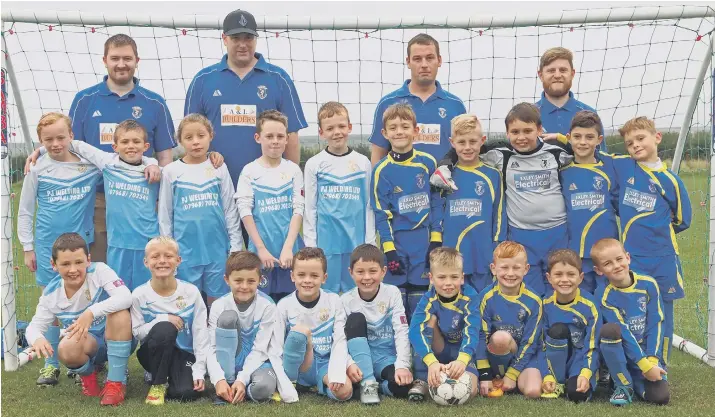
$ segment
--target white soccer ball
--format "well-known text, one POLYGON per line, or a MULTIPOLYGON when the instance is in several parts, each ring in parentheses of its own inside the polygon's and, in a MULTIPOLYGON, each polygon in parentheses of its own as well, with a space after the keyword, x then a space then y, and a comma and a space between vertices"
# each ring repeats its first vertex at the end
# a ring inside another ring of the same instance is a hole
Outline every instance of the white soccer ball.
POLYGON ((429 392, 434 401, 438 404, 444 406, 458 405, 463 404, 469 400, 472 389, 472 381, 468 373, 464 372, 461 377, 455 380, 448 377, 446 373, 442 372, 440 376, 441 380, 441 384, 436 387, 429 387, 429 392))

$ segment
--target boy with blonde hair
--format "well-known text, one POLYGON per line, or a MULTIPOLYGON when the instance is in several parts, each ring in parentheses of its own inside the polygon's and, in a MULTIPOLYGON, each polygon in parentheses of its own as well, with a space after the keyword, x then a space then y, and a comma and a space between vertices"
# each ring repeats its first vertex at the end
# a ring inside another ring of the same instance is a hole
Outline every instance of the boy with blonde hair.
POLYGON ((466 283, 471 285, 478 293, 494 280, 488 267, 491 261, 491 254, 498 243, 506 239, 507 221, 503 193, 501 173, 495 168, 483 164, 478 156, 486 138, 482 133, 482 126, 477 116, 470 114, 463 114, 452 119, 452 136, 450 140, 458 158, 452 177, 457 189, 451 193, 444 193, 444 203, 440 208, 443 212, 444 244, 461 252, 465 258, 464 270, 466 283))
POLYGON ((600 334, 600 347, 605 362, 613 378, 615 389, 610 399, 612 405, 621 406, 630 404, 634 393, 647 402, 663 405, 668 403, 670 398, 669 386, 666 376, 664 356, 665 342, 663 335, 664 321, 663 303, 657 282, 649 276, 641 275, 630 270, 631 257, 620 242, 614 239, 601 239, 591 248, 591 257, 594 261, 595 272, 607 278, 608 284, 598 288, 595 297, 600 306, 604 321, 600 334))
POLYGON ((322 105, 318 113, 319 134, 327 143, 327 147, 319 153, 308 160, 305 165, 305 213, 303 223, 303 236, 306 246, 323 248, 328 262, 328 280, 323 288, 327 291, 338 293, 348 291, 356 286, 349 273, 351 252, 357 246, 366 243, 375 244, 374 213, 370 207, 370 181, 371 165, 369 159, 348 146, 348 139, 352 130, 352 126, 347 108, 341 103, 331 101, 322 105))
POLYGON ((664 352, 663 357, 667 364, 673 335, 674 317, 674 301, 684 297, 683 275, 676 238, 676 234, 688 229, 692 219, 692 209, 688 193, 682 180, 662 162, 658 156, 658 146, 662 139, 661 133, 657 131, 653 121, 645 117, 637 117, 626 122, 618 131, 624 139, 630 157, 614 157, 614 165, 619 182, 619 211, 622 241, 626 251, 630 254, 633 270, 652 277, 656 280, 663 300, 665 321, 663 325, 664 340, 663 344, 664 352))
POLYGON ((430 155, 413 148, 414 138, 419 132, 414 111, 409 104, 393 104, 385 110, 383 117, 383 135, 390 141, 391 151, 372 170, 372 207, 375 212, 375 223, 387 261, 388 272, 385 281, 400 288, 409 319, 423 294, 427 291, 429 282, 424 274, 428 269, 430 251, 442 245, 442 229, 439 206, 443 203, 438 191, 430 188, 429 179, 435 169, 435 159, 430 155))
MULTIPOLYGON (((61 113, 51 112, 43 115, 38 123, 37 132, 40 143, 47 149, 47 153, 41 157, 24 178, 19 204, 17 224, 18 238, 24 249, 24 263, 29 270, 35 273, 35 282, 42 288, 46 288, 56 275, 51 263, 51 253, 53 244, 63 232, 76 232, 90 245, 94 238, 93 218, 96 186, 101 179, 101 173, 90 162, 71 151, 71 144, 73 137, 70 118, 61 113)), ((36 385, 45 386, 58 384, 59 362, 55 353, 46 357, 45 365, 41 370, 36 385)), ((46 329, 44 336, 52 347, 53 352, 57 352, 60 336, 59 326, 56 321, 46 329)))
POLYGON ((277 110, 268 110, 259 114, 256 124, 256 132, 254 138, 261 146, 262 156, 244 167, 239 178, 235 195, 241 220, 250 238, 247 249, 258 255, 266 272, 260 283, 261 290, 265 291, 277 302, 292 291, 293 286, 290 280, 290 274, 294 253, 304 247, 303 241, 299 234, 303 219, 304 201, 303 175, 298 165, 282 157, 288 140, 288 118, 277 110))
POLYGON ((409 400, 422 400, 428 394, 428 386, 437 388, 442 382, 440 376, 443 371, 450 379, 459 379, 466 371, 471 379, 472 388, 470 399, 478 394, 478 372, 474 365, 474 359, 478 352, 480 319, 478 305, 478 295, 472 287, 464 284, 463 257, 457 250, 447 247, 434 249, 430 254, 430 289, 421 299, 410 326, 409 337, 414 348, 416 381, 409 392, 409 400))
POLYGON ((490 268, 496 280, 479 294, 478 304, 481 321, 480 337, 476 359, 480 382, 480 391, 483 396, 494 397, 501 397, 504 391, 511 391, 518 387, 519 392, 529 398, 539 398, 542 393, 542 377, 540 371, 538 354, 542 332, 542 299, 524 282, 524 278, 530 268, 525 247, 513 241, 504 241, 495 248, 490 268))

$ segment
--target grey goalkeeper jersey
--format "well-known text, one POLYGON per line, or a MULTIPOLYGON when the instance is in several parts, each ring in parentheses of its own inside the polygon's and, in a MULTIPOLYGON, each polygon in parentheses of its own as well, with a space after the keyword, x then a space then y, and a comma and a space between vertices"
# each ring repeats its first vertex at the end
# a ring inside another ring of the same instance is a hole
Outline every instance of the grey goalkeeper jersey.
POLYGON ((506 192, 506 206, 509 226, 521 229, 536 230, 543 230, 558 226, 566 222, 566 208, 559 179, 559 169, 570 162, 573 158, 563 148, 539 141, 539 144, 535 150, 524 154, 518 152, 510 146, 492 149, 480 156, 483 162, 500 170, 502 174, 506 192))

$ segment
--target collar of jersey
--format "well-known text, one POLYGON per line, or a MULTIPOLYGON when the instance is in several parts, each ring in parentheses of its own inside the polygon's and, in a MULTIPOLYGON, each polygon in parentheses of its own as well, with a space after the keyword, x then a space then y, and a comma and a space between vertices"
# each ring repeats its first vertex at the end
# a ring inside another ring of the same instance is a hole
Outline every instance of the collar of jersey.
POLYGON ((501 288, 497 282, 497 290, 500 295, 504 298, 508 300, 514 301, 518 299, 523 293, 525 288, 525 284, 522 282, 520 285, 518 294, 516 295, 510 295, 504 294, 501 290, 501 288))
MULTIPOLYGON (((396 97, 407 97, 414 96, 409 90, 408 84, 412 81, 408 78, 403 84, 396 92, 396 97)), ((426 101, 428 101, 435 96, 441 99, 445 99, 446 97, 445 93, 439 81, 435 80, 436 90, 434 94, 429 97, 426 101)))
POLYGON ((613 290, 625 292, 632 292, 633 289, 635 289, 638 279, 638 275, 636 274, 631 270, 629 273, 633 281, 631 285, 627 287, 623 288, 620 288, 613 285, 609 283, 608 286, 612 288, 613 290))
POLYGON ((391 162, 395 164, 404 164, 410 162, 414 159, 417 154, 416 148, 415 150, 413 147, 412 151, 412 155, 408 158, 404 160, 400 161, 394 159, 390 153, 392 151, 388 152, 388 157, 390 161, 391 162))
POLYGON ((540 105, 541 113, 550 113, 556 110, 560 109, 564 109, 573 112, 579 111, 575 108, 576 102, 573 92, 569 90, 569 98, 565 104, 560 108, 556 106, 547 99, 543 91, 541 95, 540 105))
POLYGON ((477 165, 472 167, 467 167, 463 166, 458 163, 455 166, 460 169, 466 171, 471 172, 476 171, 476 170, 484 165, 478 158, 477 165))
POLYGON ((603 166, 603 162, 597 159, 597 163, 580 164, 576 162, 574 157, 574 160, 568 165, 573 165, 578 167, 587 168, 594 168, 598 167, 603 166))
MULTIPOLYGON (((99 93, 102 95, 108 96, 115 95, 119 96, 110 90, 107 85, 108 75, 104 75, 103 82, 99 84, 99 93)), ((121 97, 126 97, 130 95, 135 95, 136 90, 139 88, 139 79, 133 76, 134 85, 133 89, 129 91, 126 95, 121 97)))
POLYGON ((647 172, 663 172, 667 170, 667 168, 666 163, 661 160, 661 164, 660 168, 656 169, 651 168, 646 165, 636 161, 637 165, 642 169, 647 172))
POLYGON ((576 295, 572 301, 568 303, 564 304, 559 303, 556 297, 556 293, 555 291, 550 298, 546 301, 550 303, 552 299, 553 300, 553 304, 561 308, 567 308, 572 306, 578 302, 581 298, 580 290, 578 287, 576 295))
POLYGON ((544 146, 544 142, 539 137, 537 140, 537 147, 531 151, 525 152, 520 152, 515 149, 509 142, 506 146, 506 147, 516 154, 519 155, 524 155, 526 156, 534 154, 540 150, 544 146))
MULTIPOLYGON (((257 69, 264 72, 268 69, 268 64, 261 53, 255 52, 254 57, 258 60, 253 68, 253 69, 257 69)), ((224 54, 219 64, 219 69, 223 71, 224 70, 230 70, 227 62, 228 56, 227 54, 224 54)))

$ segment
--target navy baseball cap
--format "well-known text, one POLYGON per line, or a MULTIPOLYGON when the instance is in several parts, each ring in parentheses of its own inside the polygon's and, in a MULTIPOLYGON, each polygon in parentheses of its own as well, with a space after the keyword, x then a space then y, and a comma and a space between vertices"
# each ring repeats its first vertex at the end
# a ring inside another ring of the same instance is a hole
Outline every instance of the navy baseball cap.
POLYGON ((229 13, 225 18, 223 22, 223 33, 228 36, 235 35, 241 33, 247 33, 258 37, 256 21, 254 17, 251 13, 239 9, 229 13))

